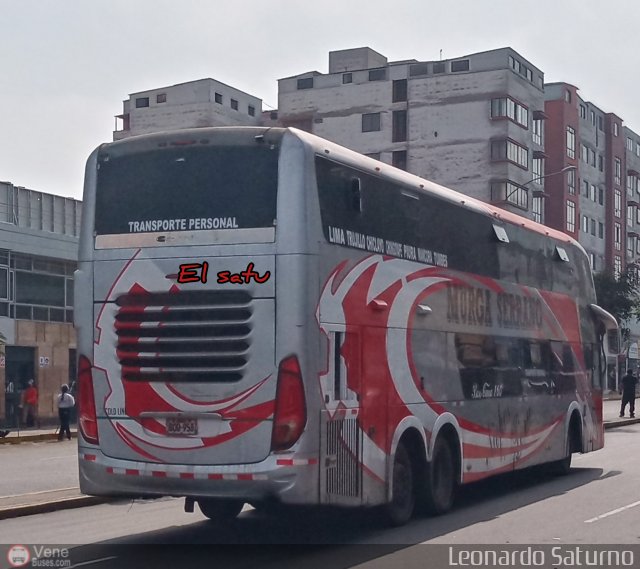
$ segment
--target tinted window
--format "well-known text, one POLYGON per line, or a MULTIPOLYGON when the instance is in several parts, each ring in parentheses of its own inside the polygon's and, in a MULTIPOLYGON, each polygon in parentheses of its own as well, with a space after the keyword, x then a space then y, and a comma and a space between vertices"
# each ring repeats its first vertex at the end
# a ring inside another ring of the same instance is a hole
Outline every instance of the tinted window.
POLYGON ((166 148, 154 151, 109 157, 108 151, 100 153, 95 214, 95 229, 98 234, 117 234, 137 232, 208 230, 210 229, 272 227, 276 213, 277 167, 278 151, 270 145, 255 146, 166 148))

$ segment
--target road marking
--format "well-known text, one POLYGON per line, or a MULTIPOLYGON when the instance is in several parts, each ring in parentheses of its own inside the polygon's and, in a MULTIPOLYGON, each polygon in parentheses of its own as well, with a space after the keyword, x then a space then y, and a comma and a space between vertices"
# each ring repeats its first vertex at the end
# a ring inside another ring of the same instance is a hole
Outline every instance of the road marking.
POLYGON ((41 461, 59 459, 69 459, 69 458, 74 455, 62 455, 58 456, 50 457, 40 459, 41 461))
POLYGON ((628 505, 605 513, 597 517, 586 520, 584 523, 591 523, 605 518, 640 505, 640 501, 638 501, 628 505))
POLYGON ((88 561, 79 563, 69 566, 69 569, 95 564, 114 559, 117 559, 117 556, 109 556, 111 557, 106 557, 88 561))

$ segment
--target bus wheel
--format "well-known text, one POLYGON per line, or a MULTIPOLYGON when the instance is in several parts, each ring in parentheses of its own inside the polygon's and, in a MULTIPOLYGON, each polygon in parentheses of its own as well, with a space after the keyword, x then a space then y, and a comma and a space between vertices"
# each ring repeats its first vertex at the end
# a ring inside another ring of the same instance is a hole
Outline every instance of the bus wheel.
POLYGON ((571 470, 572 454, 579 450, 577 440, 580 435, 578 430, 575 425, 575 421, 572 420, 567 436, 567 439, 565 447, 568 454, 563 459, 550 463, 551 473, 560 476, 564 476, 569 474, 571 470))
POLYGON ((413 470, 410 456, 404 444, 400 442, 396 450, 393 468, 392 479, 392 496, 391 500, 385 507, 386 521, 393 526, 400 526, 405 524, 411 519, 415 504, 415 496, 413 470))
POLYGON ((449 442, 442 437, 438 437, 434 449, 432 459, 427 468, 428 474, 427 487, 424 495, 426 511, 435 515, 443 514, 450 510, 454 502, 457 485, 454 455, 449 442))
POLYGON ((199 499, 198 502, 199 507, 204 516, 213 522, 221 523, 222 522, 229 521, 237 517, 242 510, 244 503, 238 500, 224 499, 199 499))

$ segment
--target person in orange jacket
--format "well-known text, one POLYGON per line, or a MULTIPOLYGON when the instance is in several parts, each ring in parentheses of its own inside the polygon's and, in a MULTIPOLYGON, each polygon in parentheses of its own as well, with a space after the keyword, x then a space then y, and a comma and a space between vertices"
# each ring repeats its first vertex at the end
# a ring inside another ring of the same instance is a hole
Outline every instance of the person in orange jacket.
POLYGON ((28 380, 28 386, 24 393, 24 420, 27 427, 39 426, 38 414, 37 410, 38 402, 38 391, 33 379, 28 380))

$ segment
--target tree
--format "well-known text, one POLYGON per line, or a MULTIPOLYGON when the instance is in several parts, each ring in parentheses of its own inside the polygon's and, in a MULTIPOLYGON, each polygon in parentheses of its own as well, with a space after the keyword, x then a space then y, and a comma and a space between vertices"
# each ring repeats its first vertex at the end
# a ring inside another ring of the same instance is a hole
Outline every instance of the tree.
POLYGON ((594 275, 594 282, 598 304, 613 315, 618 320, 623 339, 627 341, 629 334, 629 328, 623 327, 623 323, 635 318, 640 321, 640 282, 634 269, 627 267, 617 278, 611 270, 603 271, 594 275))

